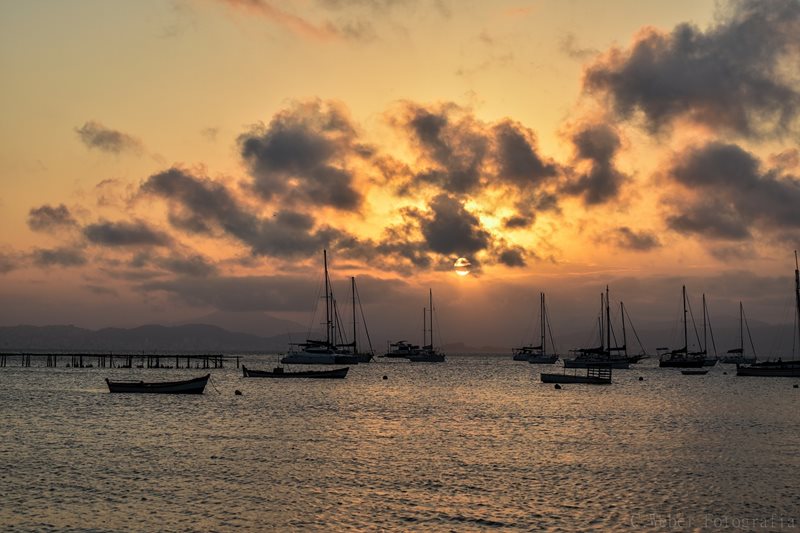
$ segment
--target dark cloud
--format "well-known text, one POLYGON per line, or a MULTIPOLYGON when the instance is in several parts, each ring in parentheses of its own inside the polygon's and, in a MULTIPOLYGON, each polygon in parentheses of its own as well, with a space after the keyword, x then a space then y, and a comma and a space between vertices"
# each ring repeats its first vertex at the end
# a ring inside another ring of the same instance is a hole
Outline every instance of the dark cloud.
POLYGON ((525 251, 519 247, 512 247, 501 250, 498 256, 498 262, 507 266, 514 267, 522 267, 526 266, 525 255, 525 251))
POLYGON ((36 249, 31 253, 33 262, 36 266, 45 267, 59 266, 66 267, 82 266, 86 264, 87 260, 83 251, 78 248, 60 247, 62 248, 44 249, 36 249))
POLYGON ((554 163, 545 161, 536 153, 536 140, 533 131, 524 127, 520 124, 509 120, 505 120, 494 127, 498 173, 499 179, 524 187, 539 183, 558 174, 558 168, 554 163))
POLYGON ((136 138, 122 132, 109 128, 98 122, 92 121, 88 121, 82 127, 74 129, 81 140, 88 148, 118 154, 125 152, 141 153, 143 146, 141 142, 136 138))
POLYGON ((657 130, 669 125, 677 118, 686 118, 702 124, 747 136, 786 133, 796 124, 800 102, 796 73, 800 51, 800 4, 796 0, 744 0, 731 3, 716 24, 704 31, 690 24, 679 24, 669 34, 650 28, 641 31, 629 49, 613 48, 586 69, 583 85, 588 92, 607 96, 617 113, 625 119, 639 111, 652 129, 657 130))
POLYGON ((35 231, 51 231, 62 228, 75 226, 77 223, 67 207, 63 203, 56 206, 44 205, 37 208, 31 208, 28 215, 28 226, 35 231))
POLYGON ((166 246, 172 241, 165 233, 152 228, 146 223, 142 221, 124 221, 114 222, 102 220, 97 223, 88 225, 83 228, 83 234, 91 243, 103 246, 113 247, 142 246, 166 246))
POLYGON ((169 201, 171 209, 169 215, 170 223, 177 228, 193 233, 210 234, 221 233, 235 238, 250 247, 253 254, 284 257, 306 256, 345 240, 349 237, 345 232, 325 226, 317 228, 313 217, 304 213, 288 210, 278 210, 268 217, 260 216, 235 197, 226 186, 204 177, 199 177, 179 168, 172 168, 149 177, 139 189, 142 193, 161 197, 169 201))
POLYGON ((573 134, 571 139, 576 149, 576 159, 588 165, 588 170, 572 178, 564 187, 564 191, 568 193, 581 196, 586 205, 594 205, 604 203, 616 198, 622 185, 629 178, 616 168, 614 161, 615 156, 621 145, 620 137, 616 130, 609 125, 599 123, 581 126, 573 134))
POLYGON ((660 247, 661 244, 658 238, 654 233, 646 231, 636 231, 624 225, 613 230, 613 237, 616 244, 623 248, 636 251, 648 251, 660 247))
POLYGON ((0 250, 0 274, 8 273, 20 267, 21 263, 20 259, 17 254, 11 252, 7 252, 0 250))
POLYGON ((179 275, 201 277, 209 276, 217 272, 217 267, 203 256, 195 254, 186 256, 174 256, 155 259, 155 263, 162 268, 171 272, 179 275))
POLYGON ((532 189, 542 186, 561 171, 557 165, 539 154, 534 132, 509 118, 491 125, 477 120, 470 111, 453 104, 426 106, 405 102, 392 118, 393 123, 401 133, 409 138, 418 156, 417 167, 413 178, 414 182, 432 184, 451 194, 466 194, 473 193, 484 187, 505 184, 521 189, 532 189))
POLYGON ((267 127, 260 125, 241 135, 238 140, 241 153, 252 177, 255 191, 267 200, 276 197, 344 210, 358 210, 363 199, 355 187, 352 173, 348 168, 351 158, 364 153, 358 144, 356 131, 343 107, 331 102, 314 101, 296 105, 277 114, 267 127))
POLYGON ((520 215, 516 215, 508 218, 503 221, 503 226, 507 229, 519 229, 526 228, 532 225, 535 221, 535 217, 531 216, 520 215))
POLYGON ((430 250, 440 254, 451 254, 462 255, 475 253, 487 248, 491 241, 491 235, 481 225, 477 217, 465 209, 462 203, 456 199, 441 193, 430 202, 430 212, 419 215, 420 230, 430 250))
POLYGON ((670 227, 682 233, 699 234, 713 238, 734 239, 746 239, 751 236, 754 229, 776 233, 800 229, 800 179, 793 175, 782 173, 781 169, 765 169, 760 160, 737 145, 713 142, 678 155, 666 173, 670 178, 694 194, 694 199, 671 203, 672 212, 668 215, 667 222, 670 227))

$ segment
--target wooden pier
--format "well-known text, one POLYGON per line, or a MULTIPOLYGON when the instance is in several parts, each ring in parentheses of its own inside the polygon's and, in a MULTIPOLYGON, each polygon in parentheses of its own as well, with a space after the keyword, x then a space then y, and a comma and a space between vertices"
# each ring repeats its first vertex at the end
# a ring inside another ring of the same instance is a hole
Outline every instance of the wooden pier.
POLYGON ((0 353, 0 368, 9 366, 15 362, 20 367, 55 367, 62 366, 68 368, 152 368, 161 369, 170 368, 223 369, 226 361, 235 360, 238 369, 240 356, 227 356, 220 354, 162 354, 88 353, 0 353), (33 364, 36 360, 45 364, 33 364))

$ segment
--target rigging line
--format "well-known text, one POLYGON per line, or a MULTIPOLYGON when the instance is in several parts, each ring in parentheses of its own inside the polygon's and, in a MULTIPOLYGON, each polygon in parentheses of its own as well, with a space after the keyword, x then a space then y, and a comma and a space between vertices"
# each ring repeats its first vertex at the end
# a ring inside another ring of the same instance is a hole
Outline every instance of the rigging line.
POLYGON ((362 304, 360 298, 360 293, 356 284, 355 288, 357 300, 362 320, 364 327, 365 334, 369 345, 370 353, 374 352, 366 321, 364 313, 362 304))
POLYGON ((628 322, 641 349, 643 353, 647 353, 642 343, 641 342, 637 332, 628 312, 627 307, 625 310, 625 314, 628 318, 628 322))
POLYGON ((545 316, 545 321, 550 339, 551 344, 552 348, 552 353, 557 354, 559 353, 556 346, 552 332, 551 326, 549 318, 549 314, 547 310, 549 305, 545 301, 545 310, 544 308, 545 316))
MULTIPOLYGON (((749 326, 746 315, 742 307, 742 314, 747 331, 748 337, 754 358, 757 358, 756 352, 753 341, 750 331, 749 326)), ((742 356, 744 355, 743 353, 742 356)))
POLYGON ((708 305, 706 302, 706 307, 705 311, 707 324, 711 339, 712 343, 712 347, 714 356, 717 356, 717 352, 713 330, 711 323, 710 317, 710 313, 708 313, 708 305))
MULTIPOLYGON (((687 296, 687 306, 691 317, 692 323, 696 338, 698 348, 702 346, 700 341, 699 334, 693 313, 691 305, 690 300, 687 296)), ((695 351, 701 351, 700 349, 695 351)), ((687 348, 687 353, 688 351, 688 345, 687 348)))

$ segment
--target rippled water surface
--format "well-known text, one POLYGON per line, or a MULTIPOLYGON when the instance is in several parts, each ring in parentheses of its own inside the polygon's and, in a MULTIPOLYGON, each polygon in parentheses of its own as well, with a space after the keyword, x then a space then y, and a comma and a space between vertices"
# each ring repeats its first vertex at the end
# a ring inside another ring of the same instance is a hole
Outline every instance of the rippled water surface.
MULTIPOLYGON (((200 370, 53 369, 5 367, 0 372, 0 527, 15 530, 258 530, 262 529, 497 530, 800 530, 800 391, 792 378, 736 378, 733 367, 715 367, 705 376, 684 376, 674 369, 656 369, 654 360, 615 374, 613 386, 565 385, 561 391, 539 381, 539 366, 493 357, 450 356, 445 364, 375 363, 353 366, 345 381, 244 379, 235 367, 214 371, 204 396, 108 394, 103 378, 165 380, 202 375, 200 370)), ((249 356, 245 365, 268 369, 276 358, 249 356)))

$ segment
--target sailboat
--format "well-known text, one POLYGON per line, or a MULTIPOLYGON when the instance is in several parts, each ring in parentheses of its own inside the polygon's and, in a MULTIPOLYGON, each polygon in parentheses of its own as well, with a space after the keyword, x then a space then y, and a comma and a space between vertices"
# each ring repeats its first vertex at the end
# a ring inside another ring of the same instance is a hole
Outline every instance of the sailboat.
POLYGON ((325 340, 316 340, 308 339, 303 343, 292 343, 288 352, 281 360, 281 364, 355 364, 357 360, 340 351, 335 344, 335 304, 330 286, 327 261, 327 251, 323 249, 324 280, 325 290, 325 314, 326 318, 325 327, 325 340))
POLYGON ((553 364, 558 360, 559 356, 555 353, 547 354, 546 333, 549 329, 549 322, 547 318, 544 293, 540 293, 540 342, 538 346, 533 346, 532 343, 512 350, 514 361, 527 361, 533 364, 553 364))
MULTIPOLYGON (((800 377, 800 360, 794 360, 784 361, 780 358, 776 361, 769 361, 757 362, 747 365, 737 364, 737 376, 787 377, 800 377)), ((795 302, 796 306, 795 315, 795 325, 797 329, 798 341, 800 341, 800 268, 798 265, 797 251, 795 251, 795 259, 796 263, 795 276, 795 302)))
POLYGON ((358 331, 357 327, 358 323, 356 310, 358 301, 358 308, 361 309, 360 301, 357 291, 355 277, 351 277, 352 309, 353 337, 352 342, 337 344, 337 348, 344 351, 349 355, 355 358, 356 362, 361 363, 367 363, 371 361, 374 355, 374 351, 372 348, 371 341, 362 310, 361 316, 369 348, 367 351, 359 351, 358 342, 358 331))
POLYGON ((423 330, 423 345, 416 354, 413 354, 406 357, 411 362, 445 362, 445 355, 436 350, 434 346, 434 336, 433 318, 434 310, 432 296, 432 290, 429 288, 429 299, 430 337, 430 344, 425 344, 427 338, 425 334, 425 313, 424 311, 423 330))
POLYGON ((686 298, 686 289, 684 285, 682 289, 683 305, 683 320, 684 346, 679 349, 669 351, 661 355, 659 363, 659 367, 690 368, 699 368, 704 366, 705 355, 705 351, 699 352, 688 352, 688 345, 687 311, 686 298))
POLYGON ((594 367, 599 364, 608 365, 615 369, 628 369, 631 363, 635 363, 645 357, 644 353, 633 356, 627 355, 627 345, 624 307, 622 307, 623 341, 623 346, 612 346, 612 336, 609 299, 609 289, 607 285, 605 295, 601 294, 601 308, 599 320, 600 346, 591 348, 582 348, 571 351, 576 355, 572 358, 563 360, 565 368, 585 368, 594 367))
POLYGON ((744 315, 742 302, 740 302, 740 319, 739 323, 740 327, 740 338, 739 347, 734 349, 728 350, 727 355, 720 358, 720 362, 724 364, 750 364, 755 363, 757 359, 752 339, 750 335, 749 326, 747 328, 748 336, 752 350, 752 356, 746 356, 744 349, 743 335, 746 323, 746 319, 744 315))

